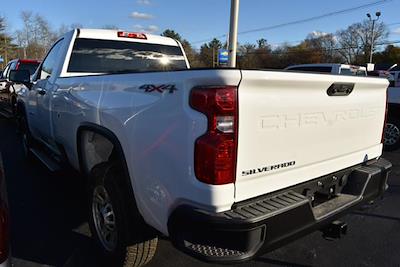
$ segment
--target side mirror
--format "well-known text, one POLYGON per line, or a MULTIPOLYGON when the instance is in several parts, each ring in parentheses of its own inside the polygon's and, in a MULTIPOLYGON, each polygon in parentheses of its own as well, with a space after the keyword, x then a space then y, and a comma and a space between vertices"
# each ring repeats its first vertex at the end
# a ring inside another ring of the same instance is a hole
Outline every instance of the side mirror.
POLYGON ((9 74, 9 80, 16 83, 29 84, 30 82, 30 74, 28 70, 11 70, 9 74))

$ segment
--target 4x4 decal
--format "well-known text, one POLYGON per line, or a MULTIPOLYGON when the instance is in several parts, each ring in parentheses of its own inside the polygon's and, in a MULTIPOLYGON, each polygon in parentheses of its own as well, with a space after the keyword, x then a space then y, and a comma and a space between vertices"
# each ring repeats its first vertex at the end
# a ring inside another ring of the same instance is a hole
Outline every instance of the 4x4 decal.
POLYGON ((171 84, 154 85, 152 84, 146 84, 139 87, 139 89, 141 89, 145 91, 146 92, 155 92, 164 93, 162 92, 167 91, 171 94, 175 92, 177 89, 175 85, 171 84))

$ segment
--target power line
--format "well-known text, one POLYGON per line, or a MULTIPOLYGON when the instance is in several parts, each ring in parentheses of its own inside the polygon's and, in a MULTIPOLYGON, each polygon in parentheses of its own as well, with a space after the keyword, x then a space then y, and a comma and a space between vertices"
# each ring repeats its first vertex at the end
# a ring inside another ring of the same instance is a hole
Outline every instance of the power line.
MULTIPOLYGON (((327 52, 332 51, 339 51, 351 49, 361 49, 365 47, 363 46, 349 46, 345 47, 334 47, 322 49, 317 49, 315 50, 327 52)), ((248 52, 245 54, 255 54, 259 55, 266 54, 273 54, 275 55, 295 53, 300 52, 298 51, 293 50, 291 51, 276 51, 268 52, 258 51, 248 52)), ((400 43, 400 40, 395 40, 397 41, 391 41, 383 42, 375 44, 375 46, 389 45, 396 44, 400 43)), ((311 48, 302 48, 305 50, 309 50, 309 52, 314 52, 313 50, 315 49, 311 48)))
MULTIPOLYGON (((273 47, 276 47, 289 44, 299 44, 308 40, 308 38, 306 38, 301 40, 285 41, 277 43, 269 43, 267 44, 273 47)), ((322 37, 325 36, 337 37, 340 35, 336 33, 327 33, 322 36, 322 37)), ((400 22, 396 22, 398 23, 394 23, 386 24, 386 26, 400 25, 400 22)), ((201 51, 201 48, 196 48, 192 47, 192 50, 197 51, 201 51)), ((392 44, 394 44, 399 43, 396 41, 392 44)), ((374 44, 377 45, 385 45, 383 44, 374 44)), ((391 44, 393 43, 384 43, 387 44, 391 44)), ((312 40, 313 38, 309 39, 312 40)), ((317 36, 316 38, 318 38, 317 36)))
MULTIPOLYGON (((370 3, 354 7, 336 11, 320 15, 307 18, 293 21, 279 24, 271 26, 254 29, 243 31, 238 33, 238 35, 241 34, 245 34, 263 31, 266 31, 279 28, 308 22, 321 19, 324 18, 338 15, 351 12, 369 7, 380 5, 393 1, 394 0, 379 0, 381 1, 377 1, 370 3)), ((202 43, 212 40, 214 38, 210 38, 202 40, 194 42, 193 43, 193 44, 202 43)), ((222 35, 214 37, 218 39, 228 36, 225 34, 222 35)))
MULTIPOLYGON (((330 51, 335 50, 333 51, 342 50, 352 49, 359 48, 363 48, 363 46, 348 46, 346 47, 341 47, 337 48, 333 47, 326 49, 322 49, 322 51, 330 51)), ((290 41, 278 43, 268 44, 274 46, 279 46, 292 43, 300 43, 306 41, 304 40, 299 40, 297 41, 290 41)), ((375 46, 389 45, 396 44, 400 43, 400 40, 397 40, 393 41, 387 41, 375 44, 375 46)), ((276 53, 274 51, 270 52, 264 52, 257 51, 253 52, 247 52, 250 54, 267 54, 272 53, 272 54, 276 53)), ((192 50, 199 52, 202 50, 199 48, 192 48, 192 50)), ((314 50, 312 49, 314 48, 307 47, 303 48, 302 49, 314 50)), ((296 51, 288 51, 284 53, 294 53, 298 51, 296 51)))

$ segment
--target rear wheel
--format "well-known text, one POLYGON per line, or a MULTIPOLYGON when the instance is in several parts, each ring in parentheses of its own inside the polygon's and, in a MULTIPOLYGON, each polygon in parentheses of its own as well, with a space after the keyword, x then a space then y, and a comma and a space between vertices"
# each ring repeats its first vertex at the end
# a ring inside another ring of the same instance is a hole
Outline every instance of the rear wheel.
POLYGON ((388 151, 392 151, 400 148, 400 120, 396 118, 388 118, 388 120, 385 127, 384 140, 384 150, 388 151))
POLYGON ((141 217, 135 205, 130 205, 135 199, 131 199, 128 190, 123 185, 124 174, 118 163, 101 163, 93 168, 91 178, 89 182, 89 205, 90 213, 89 224, 93 235, 112 266, 142 266, 146 264, 151 260, 155 253, 158 241, 154 231, 147 226, 141 217))

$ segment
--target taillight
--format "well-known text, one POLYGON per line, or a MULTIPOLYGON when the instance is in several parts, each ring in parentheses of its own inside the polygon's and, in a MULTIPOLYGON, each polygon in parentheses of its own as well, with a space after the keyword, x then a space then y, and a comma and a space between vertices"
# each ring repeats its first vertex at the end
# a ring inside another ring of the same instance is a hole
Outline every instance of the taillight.
MULTIPOLYGON (((0 204, 0 263, 4 262, 8 257, 9 251, 9 218, 7 209, 5 205, 1 203, 0 204)), ((1 202, 1 197, 0 200, 1 202)))
POLYGON ((208 184, 218 185, 234 183, 236 178, 237 139, 238 119, 238 98, 237 87, 233 86, 221 86, 219 87, 197 87, 192 89, 190 97, 190 104, 192 108, 206 115, 208 120, 208 128, 207 132, 196 140, 195 147, 195 172, 197 179, 208 184))
POLYGON ((145 34, 141 33, 130 32, 118 31, 117 36, 118 34, 118 37, 130 38, 137 39, 145 39, 143 40, 147 39, 147 36, 145 34))

